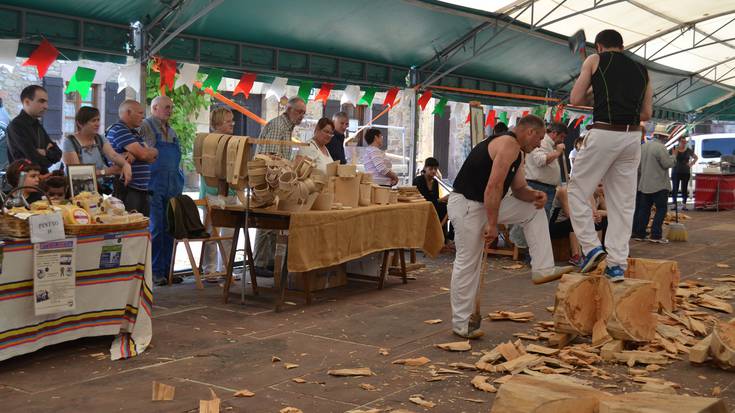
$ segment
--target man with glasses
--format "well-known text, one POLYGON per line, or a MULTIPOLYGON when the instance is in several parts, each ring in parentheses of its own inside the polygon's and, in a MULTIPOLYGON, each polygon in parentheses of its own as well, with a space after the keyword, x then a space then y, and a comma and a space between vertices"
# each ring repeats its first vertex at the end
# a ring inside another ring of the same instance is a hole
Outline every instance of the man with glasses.
MULTIPOLYGON (((268 122, 262 130, 259 139, 277 140, 289 142, 295 126, 301 124, 306 112, 306 103, 301 97, 295 97, 288 100, 285 112, 268 122)), ((257 229, 254 244, 254 263, 256 267, 256 274, 262 276, 272 276, 275 254, 275 239, 276 231, 257 229)), ((256 153, 267 153, 279 155, 285 159, 291 159, 292 147, 288 145, 269 144, 257 144, 256 153)))

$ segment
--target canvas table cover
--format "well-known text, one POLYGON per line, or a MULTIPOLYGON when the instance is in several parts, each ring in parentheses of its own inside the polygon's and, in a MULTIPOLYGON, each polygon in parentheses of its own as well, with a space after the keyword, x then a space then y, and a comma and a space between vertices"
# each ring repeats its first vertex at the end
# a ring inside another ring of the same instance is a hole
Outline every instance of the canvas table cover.
POLYGON ((122 250, 119 266, 112 268, 100 268, 100 259, 105 239, 104 235, 78 237, 75 260, 76 272, 76 308, 71 311, 39 316, 34 314, 33 293, 33 246, 28 242, 6 243, 3 249, 2 272, 0 276, 0 360, 35 351, 46 346, 85 337, 108 335, 115 336, 110 350, 112 360, 131 357, 143 352, 150 343, 152 336, 151 312, 152 306, 152 284, 150 238, 147 230, 116 233, 122 240, 122 250))

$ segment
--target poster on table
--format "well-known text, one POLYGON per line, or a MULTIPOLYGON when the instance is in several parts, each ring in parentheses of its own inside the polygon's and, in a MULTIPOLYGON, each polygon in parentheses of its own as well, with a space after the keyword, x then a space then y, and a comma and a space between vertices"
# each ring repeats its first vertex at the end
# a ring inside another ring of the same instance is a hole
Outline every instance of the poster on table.
POLYGON ((120 265, 122 255, 123 243, 122 234, 118 233, 104 235, 104 241, 102 245, 99 268, 102 269, 116 268, 121 266, 120 265))
POLYGON ((33 291, 35 315, 42 315, 75 310, 75 264, 76 238, 34 244, 33 249, 34 266, 33 271, 33 291))

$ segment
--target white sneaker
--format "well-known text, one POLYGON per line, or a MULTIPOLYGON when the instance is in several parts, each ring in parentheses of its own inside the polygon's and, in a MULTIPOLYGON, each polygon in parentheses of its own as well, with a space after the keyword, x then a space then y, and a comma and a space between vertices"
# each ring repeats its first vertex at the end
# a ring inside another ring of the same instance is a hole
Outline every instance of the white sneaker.
POLYGON ((484 336, 484 332, 481 330, 477 329, 467 332, 463 331, 453 330, 453 333, 458 336, 463 338, 470 339, 478 339, 484 336))
POLYGON ((540 284, 556 280, 562 277, 562 275, 575 271, 576 267, 572 266, 555 266, 547 270, 532 270, 532 280, 534 284, 540 284))

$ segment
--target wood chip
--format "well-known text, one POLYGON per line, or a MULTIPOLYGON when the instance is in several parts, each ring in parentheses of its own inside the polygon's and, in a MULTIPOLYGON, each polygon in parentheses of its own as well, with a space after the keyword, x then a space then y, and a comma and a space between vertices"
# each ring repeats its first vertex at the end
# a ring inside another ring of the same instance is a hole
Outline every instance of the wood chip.
POLYGON ((553 355, 559 353, 559 349, 555 349, 547 347, 534 344, 529 344, 526 348, 525 350, 529 353, 535 353, 544 355, 548 356, 553 355))
POLYGON ((640 390, 644 392, 649 392, 667 394, 677 394, 675 389, 667 384, 661 383, 644 383, 640 390))
POLYGON ((422 366, 430 362, 431 360, 423 356, 420 356, 422 357, 403 359, 399 359, 392 362, 392 364, 397 364, 415 367, 422 366))
POLYGON ((273 363, 278 362, 282 361, 280 360, 282 359, 276 356, 272 356, 272 361, 273 363))
POLYGON ((449 366, 456 369, 469 370, 475 370, 477 369, 475 365, 474 364, 458 362, 454 362, 456 363, 450 363, 449 366))
POLYGON ((486 392, 493 393, 497 393, 497 388, 488 382, 489 377, 485 376, 477 375, 471 380, 471 384, 477 389, 486 392))
POLYGON ((614 353, 613 357, 616 361, 626 363, 630 368, 637 363, 644 364, 656 364, 660 365, 669 363, 669 359, 664 354, 658 353, 651 353, 643 351, 621 351, 623 352, 614 353))
POLYGON ((389 355, 390 354, 388 349, 384 348, 379 348, 378 353, 379 354, 385 356, 389 355))
POLYGON ((501 321, 508 320, 516 322, 528 322, 534 318, 534 314, 531 312, 522 312, 518 313, 509 311, 497 311, 488 314, 489 318, 493 321, 501 321))
POLYGON ((554 312, 555 308, 555 306, 549 306, 545 308, 547 309, 546 310, 552 313, 554 312))
POLYGON ((480 399, 476 399, 463 397, 458 397, 458 399, 467 401, 475 403, 484 403, 485 401, 480 399))
POLYGON ((377 389, 376 387, 370 384, 365 383, 361 383, 359 387, 364 390, 369 391, 376 391, 377 389))
POLYGON ((293 369, 299 367, 299 365, 298 364, 290 363, 284 363, 284 368, 287 369, 293 369))
POLYGON ((495 380, 492 382, 500 385, 504 384, 510 380, 515 376, 509 374, 507 375, 505 375, 495 380))
POLYGON ((302 410, 299 409, 294 407, 285 407, 278 412, 281 413, 303 413, 302 410))
POLYGON ((440 319, 431 319, 429 320, 425 320, 424 323, 432 325, 441 323, 443 321, 440 319))
POLYGON ((711 278, 715 281, 722 282, 734 282, 735 284, 735 276, 729 276, 725 277, 719 277, 711 278))
POLYGON ((513 336, 524 340, 537 341, 541 339, 542 338, 538 335, 534 335, 523 333, 514 333, 513 336))
POLYGON ((461 375, 462 373, 461 371, 450 369, 444 368, 440 368, 432 371, 432 375, 441 375, 454 374, 461 375))
POLYGON ((711 395, 714 397, 720 397, 721 393, 721 387, 719 386, 715 386, 712 390, 711 395))
POLYGON ((510 270, 515 270, 524 268, 524 265, 522 264, 511 264, 513 265, 508 265, 500 267, 503 269, 510 270))
POLYGON ((660 365, 656 364, 650 364, 645 367, 646 371, 651 372, 655 372, 661 370, 662 368, 660 365))
POLYGON ((296 383, 301 384, 307 383, 307 381, 302 378, 292 378, 291 380, 296 383))
POLYGON ((374 375, 370 368, 364 367, 361 368, 345 369, 329 370, 328 373, 329 375, 341 377, 358 376, 370 376, 374 375))
POLYGON ((161 382, 153 381, 152 384, 152 401, 167 401, 174 400, 175 391, 175 387, 161 382))
POLYGON ((717 266, 715 267, 720 268, 730 268, 730 265, 722 263, 719 263, 715 265, 717 266))
POLYGON ((424 399, 422 395, 416 394, 418 395, 412 395, 409 397, 409 401, 420 406, 427 408, 432 408, 436 406, 436 403, 434 403, 430 401, 424 399))
POLYGON ((439 344, 435 344, 435 347, 448 351, 454 351, 459 352, 468 351, 472 349, 471 344, 467 341, 454 342, 439 344))
POLYGON ((234 397, 252 397, 256 394, 246 389, 242 389, 244 390, 240 390, 234 393, 234 397))
POLYGON ((707 294, 703 294, 699 296, 699 300, 695 304, 699 305, 699 306, 723 312, 730 314, 733 313, 733 307, 728 303, 722 300, 707 294))

